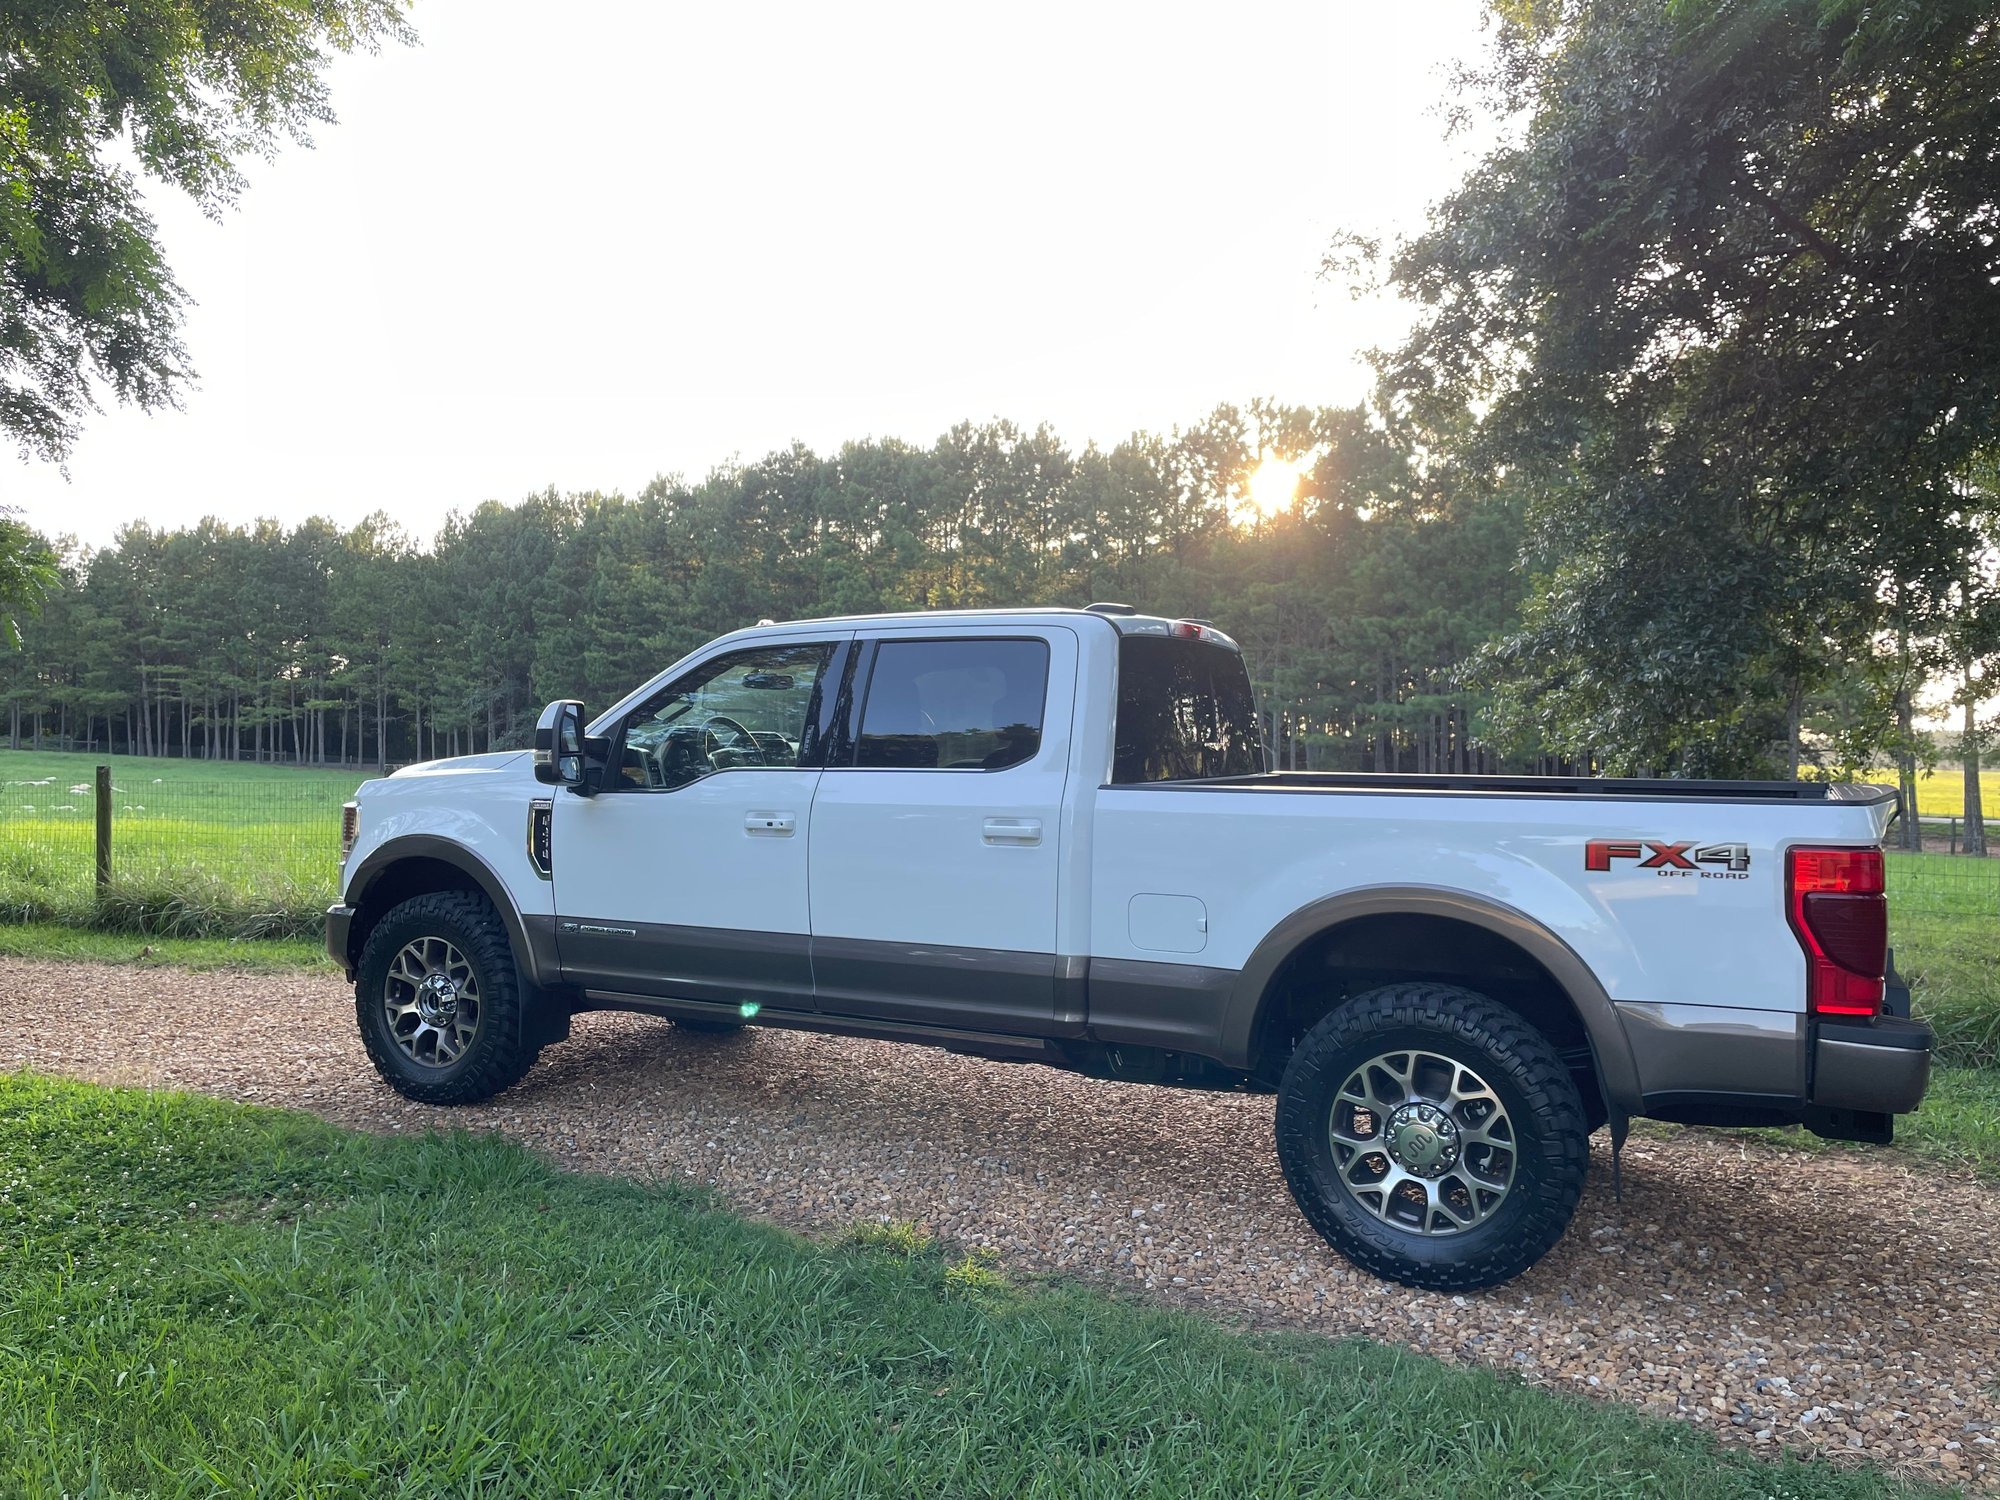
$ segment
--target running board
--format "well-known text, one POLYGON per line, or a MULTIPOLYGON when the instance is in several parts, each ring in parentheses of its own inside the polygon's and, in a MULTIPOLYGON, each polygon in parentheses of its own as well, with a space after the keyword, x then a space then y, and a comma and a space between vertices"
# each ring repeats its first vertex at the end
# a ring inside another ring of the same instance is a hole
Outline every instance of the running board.
POLYGON ((927 1045, 992 1058, 1060 1062, 1065 1054, 1051 1040, 863 1017, 835 1016, 764 1006, 745 1013, 741 1007, 720 1003, 585 989, 586 1009, 621 1010, 691 1020, 748 1024, 927 1045))

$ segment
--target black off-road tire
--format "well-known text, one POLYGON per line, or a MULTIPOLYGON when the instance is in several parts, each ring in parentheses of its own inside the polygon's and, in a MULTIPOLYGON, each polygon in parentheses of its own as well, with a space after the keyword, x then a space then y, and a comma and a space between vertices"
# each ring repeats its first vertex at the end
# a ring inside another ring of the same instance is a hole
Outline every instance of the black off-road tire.
POLYGON ((392 908, 371 930, 357 967, 355 1014, 368 1055, 382 1079, 403 1096, 430 1105, 457 1105, 485 1101, 519 1081, 535 1063, 540 1049, 525 1023, 524 993, 504 926, 490 903, 480 894, 447 890, 415 897, 392 908), (383 1001, 391 963, 407 943, 426 937, 443 939, 464 955, 477 979, 479 1006, 476 1030, 460 1056, 447 1066, 427 1066, 410 1057, 394 1036, 383 1001))
POLYGON ((1513 1012, 1475 991, 1418 982, 1386 987, 1352 998, 1329 1013, 1300 1040, 1280 1083, 1276 1109, 1276 1143, 1286 1180, 1305 1218, 1350 1262, 1376 1276, 1425 1289, 1459 1292, 1503 1283, 1534 1265, 1564 1234, 1577 1207, 1589 1164, 1586 1114, 1571 1075, 1545 1037, 1513 1012), (1479 1075, 1505 1110, 1517 1144, 1513 1180, 1488 1218, 1459 1232, 1429 1235, 1391 1223, 1362 1203, 1342 1180, 1331 1133, 1335 1103, 1347 1080, 1368 1061, 1406 1047, 1450 1058, 1479 1075))

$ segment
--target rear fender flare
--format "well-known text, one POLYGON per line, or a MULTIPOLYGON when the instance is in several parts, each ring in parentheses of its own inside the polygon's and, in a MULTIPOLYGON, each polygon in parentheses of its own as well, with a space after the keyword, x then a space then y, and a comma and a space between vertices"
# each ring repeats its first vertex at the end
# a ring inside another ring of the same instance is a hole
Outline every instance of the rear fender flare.
POLYGON ((1283 919, 1253 951, 1226 1000, 1220 1039, 1221 1060, 1228 1066, 1250 1068, 1259 1024, 1280 968, 1308 942, 1333 929, 1361 918, 1385 915, 1430 915, 1467 923, 1506 939, 1538 962, 1567 996, 1583 1023, 1608 1113, 1637 1113, 1642 1095, 1630 1044, 1613 1002, 1588 965, 1555 933, 1516 908, 1448 888, 1387 885, 1352 891, 1314 901, 1283 919))

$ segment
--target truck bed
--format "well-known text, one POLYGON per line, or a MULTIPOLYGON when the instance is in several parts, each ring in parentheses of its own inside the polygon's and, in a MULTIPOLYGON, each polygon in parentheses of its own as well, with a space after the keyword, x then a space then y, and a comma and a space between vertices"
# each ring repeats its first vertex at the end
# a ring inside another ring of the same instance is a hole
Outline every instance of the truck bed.
POLYGON ((1615 778, 1497 775, 1282 771, 1242 777, 1162 781, 1124 785, 1119 790, 1231 790, 1476 794, 1540 797, 1588 797, 1606 800, 1647 800, 1871 804, 1896 801, 1896 788, 1874 784, 1809 781, 1733 781, 1662 778, 1615 778))

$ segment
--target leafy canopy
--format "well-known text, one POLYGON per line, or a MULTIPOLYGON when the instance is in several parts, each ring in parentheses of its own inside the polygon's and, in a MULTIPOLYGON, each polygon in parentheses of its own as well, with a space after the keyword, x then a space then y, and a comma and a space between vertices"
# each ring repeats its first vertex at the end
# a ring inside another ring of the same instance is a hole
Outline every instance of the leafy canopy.
POLYGON ((1496 4, 1493 63, 1470 83, 1511 129, 1415 236, 1391 253, 1386 278, 1419 307, 1413 334, 1379 361, 1386 405, 1413 433, 1527 489, 1537 590, 1522 627, 1489 661, 1521 732, 1610 768, 1718 774, 1771 770, 1804 698, 1891 624, 1894 601, 1944 597, 1979 537, 1955 479, 2000 439, 2000 28, 1989 0, 1512 0, 1496 4))
POLYGON ((192 374, 178 332, 185 299, 163 257, 133 169, 185 191, 212 216, 233 202, 245 182, 237 161, 250 154, 269 158, 283 137, 304 143, 313 124, 332 120, 322 76, 330 54, 409 38, 401 0, 12 0, 0 8, 0 429, 28 455, 60 460, 71 451, 100 379, 121 399, 150 409, 172 404, 192 374))
POLYGON ((0 508, 0 647, 18 648, 22 642, 18 620, 20 615, 35 608, 58 582, 56 559, 40 539, 22 523, 12 518, 4 508, 0 508))

